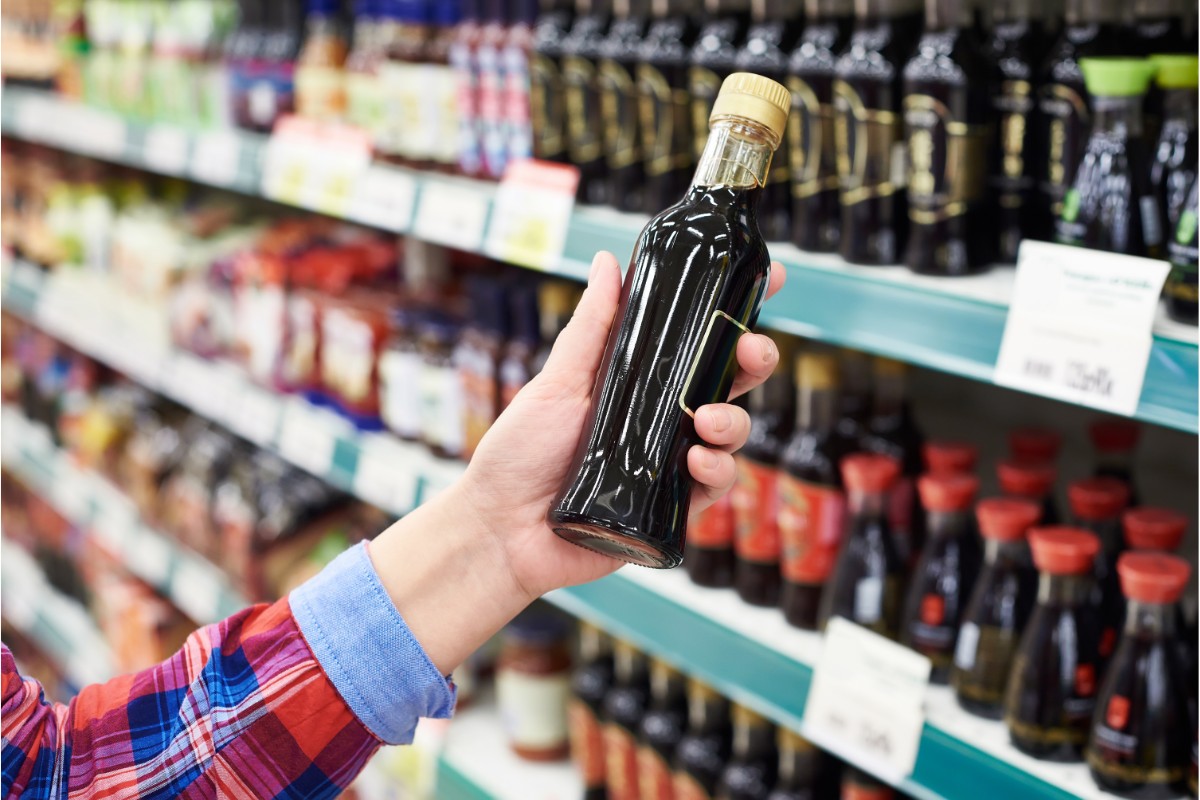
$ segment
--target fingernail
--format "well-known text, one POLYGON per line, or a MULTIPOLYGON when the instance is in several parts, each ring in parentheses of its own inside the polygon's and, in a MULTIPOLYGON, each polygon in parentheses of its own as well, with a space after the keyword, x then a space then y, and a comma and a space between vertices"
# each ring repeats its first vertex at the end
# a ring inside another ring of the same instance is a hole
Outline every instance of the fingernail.
POLYGON ((713 430, 718 433, 722 432, 730 428, 732 424, 731 416, 728 411, 723 408, 709 408, 708 413, 713 430))
POLYGON ((762 355, 764 363, 771 363, 777 358, 776 353, 776 346, 773 341, 773 340, 768 337, 764 337, 762 344, 762 355))
POLYGON ((715 469, 719 466, 720 460, 716 452, 706 449, 705 448, 703 461, 706 468, 711 470, 715 469))

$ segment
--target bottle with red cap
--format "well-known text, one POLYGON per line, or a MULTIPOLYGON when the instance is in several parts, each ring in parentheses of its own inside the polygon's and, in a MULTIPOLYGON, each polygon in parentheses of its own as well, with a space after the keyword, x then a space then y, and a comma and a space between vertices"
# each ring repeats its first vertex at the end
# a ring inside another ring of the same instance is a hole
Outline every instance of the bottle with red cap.
POLYGON ((1027 463, 1052 463, 1057 460, 1062 444, 1062 436, 1056 431, 1049 429, 1029 426, 1015 429, 1009 433, 1008 441, 1010 454, 1015 461, 1027 463))
POLYGON ((846 531, 831 578, 822 595, 820 622, 822 628, 831 617, 840 616, 890 638, 898 638, 904 564, 893 540, 888 511, 890 495, 900 474, 900 464, 892 458, 878 454, 856 453, 842 459, 842 475, 847 494, 848 514, 846 531))
POLYGON ((943 684, 948 682, 960 617, 974 583, 979 567, 979 549, 970 516, 980 482, 974 476, 960 473, 929 473, 918 479, 918 490, 926 515, 926 544, 913 571, 904 606, 901 627, 901 643, 930 658, 932 663, 931 682, 943 684))
POLYGON ((1007 687, 1004 718, 1014 747, 1036 758, 1064 762, 1079 761, 1087 738, 1097 690, 1099 627, 1091 601, 1093 565, 1101 545, 1095 534, 1081 529, 1059 526, 1034 528, 1028 536, 1035 564, 1040 573, 1036 606, 1021 639, 1007 687))
POLYGON ((1118 418, 1110 418, 1096 421, 1089 427, 1089 434, 1095 454, 1095 463, 1094 474, 1099 477, 1112 477, 1124 481, 1130 488, 1132 505, 1138 505, 1137 494, 1133 474, 1133 460, 1141 432, 1140 426, 1135 421, 1118 418))
POLYGON ((1062 520, 1054 494, 1054 490, 1057 477, 1057 470, 1053 462, 1026 460, 1018 458, 997 462, 997 478, 1002 492, 1005 496, 1032 500, 1041 506, 1041 523, 1045 525, 1056 525, 1062 520))
POLYGON ((929 473, 975 473, 978 459, 978 449, 971 443, 959 441, 941 440, 932 440, 925 444, 923 451, 926 469, 929 473))
POLYGON ((989 498, 980 501, 976 508, 978 527, 984 542, 983 564, 962 616, 951 673, 951 681, 959 704, 972 714, 998 720, 1003 716, 1004 692, 1021 634, 1034 604, 1038 580, 1030 562, 1026 537, 1029 530, 1038 520, 1040 511, 1037 504, 1027 499, 989 498))
POLYGON ((1124 548, 1121 517, 1129 502, 1129 489, 1127 483, 1112 477, 1097 477, 1073 482, 1068 486, 1068 496, 1074 525, 1097 534, 1102 546, 1095 565, 1095 583, 1092 590, 1093 603, 1100 612, 1102 626, 1100 646, 1100 655, 1106 659, 1115 646, 1118 630, 1124 617, 1124 604, 1116 571, 1116 562, 1124 548))
POLYGON ((1173 553, 1178 550, 1188 525, 1187 517, 1173 510, 1153 507, 1140 507, 1127 509, 1122 516, 1122 523, 1125 543, 1131 549, 1137 551, 1155 551, 1167 553, 1173 553))
POLYGON ((1119 643, 1104 678, 1098 697, 1085 757, 1098 787, 1120 795, 1148 800, 1172 798, 1186 791, 1193 728, 1185 699, 1190 691, 1174 638, 1183 632, 1177 630, 1175 609, 1191 574, 1187 561, 1164 553, 1139 552, 1122 554, 1117 565, 1122 590, 1129 603, 1119 643))

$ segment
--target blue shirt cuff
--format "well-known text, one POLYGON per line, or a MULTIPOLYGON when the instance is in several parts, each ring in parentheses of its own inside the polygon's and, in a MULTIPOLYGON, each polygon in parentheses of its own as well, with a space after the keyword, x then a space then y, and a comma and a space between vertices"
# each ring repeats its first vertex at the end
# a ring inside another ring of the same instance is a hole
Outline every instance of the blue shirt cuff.
POLYGON ((388 744, 410 744, 419 717, 449 718, 455 706, 456 690, 438 671, 410 631, 382 585, 363 543, 341 554, 321 572, 294 590, 288 597, 293 615, 317 660, 351 710, 372 733, 388 744))

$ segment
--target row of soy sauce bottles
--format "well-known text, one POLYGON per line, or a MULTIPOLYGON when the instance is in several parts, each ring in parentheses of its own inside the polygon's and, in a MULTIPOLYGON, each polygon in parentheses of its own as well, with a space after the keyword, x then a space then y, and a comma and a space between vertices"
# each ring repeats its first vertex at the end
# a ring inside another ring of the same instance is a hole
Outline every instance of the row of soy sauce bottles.
POLYGON ((777 727, 747 707, 732 703, 702 681, 687 677, 662 660, 650 659, 627 642, 613 641, 595 627, 582 622, 580 633, 581 658, 573 674, 570 707, 571 757, 584 778, 586 800, 872 800, 891 800, 901 795, 865 773, 843 765, 793 731, 777 727))

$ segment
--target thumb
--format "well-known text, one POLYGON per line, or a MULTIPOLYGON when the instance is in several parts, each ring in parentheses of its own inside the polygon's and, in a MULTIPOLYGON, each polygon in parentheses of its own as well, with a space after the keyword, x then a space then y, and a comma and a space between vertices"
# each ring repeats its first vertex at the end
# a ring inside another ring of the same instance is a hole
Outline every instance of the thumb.
POLYGON ((617 259, 609 252, 601 251, 593 259, 588 285, 570 321, 558 337, 547 360, 543 374, 570 389, 585 392, 590 391, 594 383, 618 306, 621 288, 621 275, 617 259))

